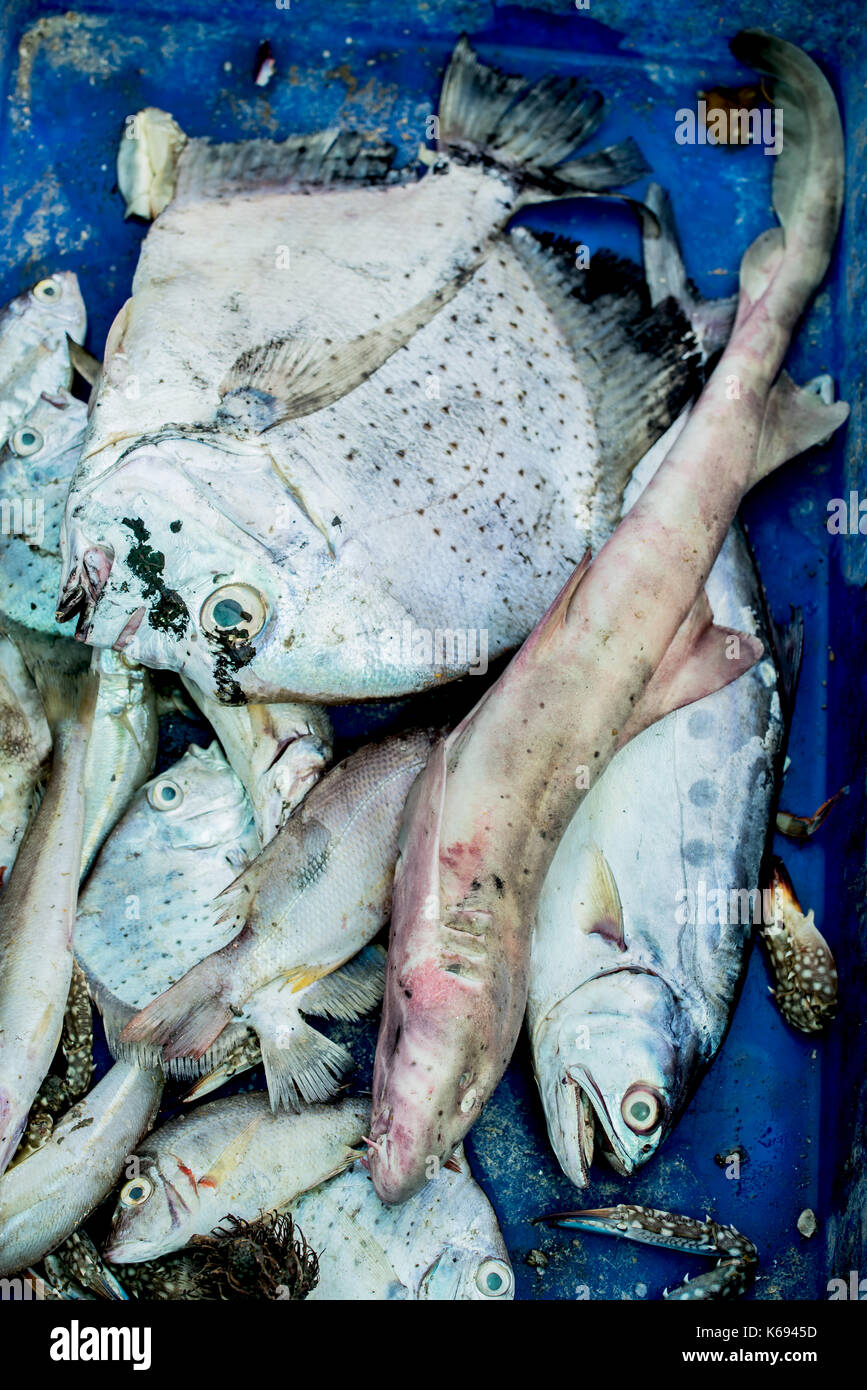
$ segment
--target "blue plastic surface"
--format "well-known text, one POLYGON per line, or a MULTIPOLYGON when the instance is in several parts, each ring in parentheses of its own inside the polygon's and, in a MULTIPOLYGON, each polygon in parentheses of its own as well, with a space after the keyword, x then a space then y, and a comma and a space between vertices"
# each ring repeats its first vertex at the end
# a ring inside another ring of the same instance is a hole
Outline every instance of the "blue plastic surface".
MULTIPOLYGON (((563 1207, 638 1201, 737 1224, 759 1247, 762 1270, 753 1297, 826 1298, 828 1279, 864 1267, 863 1137, 865 1120, 864 743, 867 537, 828 535, 826 503, 859 487, 867 500, 863 463, 864 257, 857 230, 864 225, 864 48, 861 5, 718 3, 657 6, 642 0, 593 0, 589 12, 562 1, 536 10, 439 0, 416 6, 291 0, 291 5, 181 0, 174 6, 106 0, 69 13, 63 5, 7 3, 0 32, 3 111, 0 151, 4 204, 0 302, 58 267, 77 271, 90 315, 88 347, 100 356, 110 322, 127 296, 145 226, 123 220, 113 161, 124 116, 148 104, 168 108, 188 133, 226 139, 307 132, 337 123, 388 136, 411 161, 436 102, 441 70, 460 31, 468 31, 482 56, 516 72, 585 72, 609 99, 609 117, 589 149, 635 134, 657 180, 671 190, 689 270, 706 295, 732 292, 741 253, 756 234, 770 224, 771 161, 758 151, 677 146, 674 112, 694 103, 698 88, 750 80, 728 54, 727 42, 742 26, 763 25, 809 48, 836 85, 848 133, 849 183, 844 225, 832 271, 796 341, 789 366, 797 379, 830 370, 854 412, 833 446, 788 466, 751 496, 744 510, 772 609, 782 619, 793 602, 805 611, 806 646, 783 801, 788 810, 811 811, 843 783, 852 788, 821 832, 804 846, 780 845, 802 902, 812 907, 838 958, 842 1011, 827 1041, 814 1042, 788 1030, 768 998, 766 969, 756 950, 726 1042, 685 1116, 659 1156, 631 1181, 596 1167, 590 1192, 577 1195, 551 1156, 523 1039, 510 1071, 467 1142, 471 1159, 498 1212, 514 1260, 518 1298, 651 1298, 703 1263, 639 1246, 530 1226, 532 1216, 563 1207), (277 76, 265 90, 253 86, 251 72, 258 43, 267 36, 277 59, 277 76), (738 1144, 749 1156, 738 1181, 728 1180, 713 1156, 738 1144), (819 1235, 808 1243, 795 1228, 805 1206, 819 1216, 819 1235), (525 1263, 531 1248, 549 1256, 542 1270, 525 1263)), ((557 214, 577 240, 639 256, 636 226, 623 212, 575 204, 557 214)), ((392 708, 337 713, 337 731, 348 740, 395 717, 392 708)), ((362 1024, 351 1031, 359 1060, 359 1085, 368 1078, 375 1032, 362 1024)), ((175 729, 162 754, 176 753, 188 730, 175 729)))

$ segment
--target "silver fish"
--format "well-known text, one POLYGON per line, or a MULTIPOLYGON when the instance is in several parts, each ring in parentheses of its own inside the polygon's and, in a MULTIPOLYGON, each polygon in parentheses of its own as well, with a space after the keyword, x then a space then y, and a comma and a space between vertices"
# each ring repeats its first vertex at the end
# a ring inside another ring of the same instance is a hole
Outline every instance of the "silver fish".
POLYGON ((37 689, 17 647, 5 634, 0 633, 0 866, 4 878, 8 876, 37 803, 37 783, 46 767, 51 748, 51 736, 37 689))
POLYGON ((158 1128, 136 1152, 137 1172, 121 1189, 104 1258, 111 1263, 138 1263, 185 1247, 195 1235, 207 1235, 230 1214, 242 1220, 255 1220, 261 1213, 285 1207, 301 1193, 339 1172, 358 1156, 353 1146, 360 1141, 368 1115, 367 1101, 352 1099, 309 1107, 298 1115, 273 1114, 266 1094, 258 1091, 210 1102, 158 1128))
POLYGON ((83 343, 86 326, 86 313, 76 276, 68 270, 48 276, 10 302, 0 313, 0 443, 5 443, 22 425, 43 392, 53 395, 70 386, 72 378, 67 335, 78 343, 83 343))
POLYGON ((493 1208, 473 1177, 462 1148, 418 1194, 400 1207, 386 1207, 376 1195, 366 1167, 360 1163, 299 1199, 290 1210, 297 1227, 319 1256, 319 1280, 308 1301, 432 1300, 443 1301, 508 1301, 514 1297, 515 1279, 493 1208))
POLYGON ((686 322, 669 302, 652 311, 635 269, 599 252, 588 269, 570 274, 531 275, 506 227, 518 209, 561 192, 629 180, 644 167, 632 145, 567 163, 569 154, 600 124, 602 98, 576 78, 546 78, 534 84, 484 66, 462 39, 445 74, 438 118, 438 147, 426 176, 389 177, 391 151, 333 131, 283 142, 216 145, 189 139, 177 156, 173 196, 145 238, 132 292, 108 336, 105 371, 67 510, 59 619, 78 618, 78 635, 96 645, 121 647, 147 665, 179 671, 223 703, 342 700, 409 693, 476 668, 520 641, 566 578, 585 544, 615 519, 628 472, 696 388, 696 357, 686 351, 686 322))
POLYGON ((82 448, 88 408, 59 386, 49 395, 42 395, 27 415, 24 424, 0 452, 0 507, 4 511, 0 542, 0 613, 28 628, 69 638, 69 628, 60 628, 55 619, 56 595, 61 572, 60 533, 69 486, 82 448))
POLYGON ((714 626, 704 584, 746 491, 787 459, 825 438, 847 418, 848 406, 827 404, 795 386, 781 366, 799 317, 827 271, 841 211, 845 162, 839 114, 830 85, 806 54, 776 38, 751 30, 736 40, 737 53, 783 79, 776 96, 785 96, 789 137, 774 167, 774 205, 782 226, 761 236, 744 254, 735 329, 686 424, 650 484, 594 559, 586 556, 508 668, 450 737, 436 746, 408 801, 396 874, 386 990, 374 1071, 370 1169, 383 1200, 403 1201, 422 1186, 427 1159, 446 1156, 464 1136, 504 1072, 519 1033, 527 998, 532 928, 542 884, 564 830, 587 791, 590 773, 599 777, 618 749, 665 714, 727 685, 762 658, 762 645, 753 635, 714 626), (736 397, 729 390, 732 375, 741 385, 736 397))
POLYGON ((95 650, 93 656, 93 669, 99 673, 99 690, 85 772, 85 820, 81 872, 83 877, 87 874, 104 841, 128 806, 134 794, 151 775, 157 756, 158 724, 155 696, 149 671, 122 654, 107 650, 95 650))
POLYGON ((25 835, 0 902, 0 1175, 5 1170, 18 1144, 30 1108, 59 1043, 73 966, 72 946, 83 832, 84 776, 87 749, 98 690, 97 678, 85 673, 71 674, 58 669, 51 648, 33 670, 53 739, 52 769, 44 798, 25 835))
MULTIPOLYGON (((740 680, 667 717, 632 740, 590 790, 562 837, 540 895, 532 946, 527 1019, 535 1070, 552 1144, 565 1173, 579 1186, 587 1185, 595 1130, 607 1160, 621 1173, 632 1173, 654 1154, 679 1117, 725 1035, 744 969, 756 910, 761 911, 762 864, 779 776, 787 719, 773 659, 768 655, 740 680)), ((715 620, 759 638, 767 652, 773 651, 757 575, 743 533, 731 530, 706 584, 715 620)))
POLYGON ((70 1236, 109 1192, 132 1151, 155 1117, 162 1089, 161 1075, 118 1061, 91 1092, 68 1112, 45 1145, 0 1177, 0 1275, 8 1275, 36 1262, 70 1236))
POLYGON ((297 1104, 297 1091, 306 1099, 326 1099, 335 1089, 346 1062, 331 1043, 302 1021, 301 1012, 358 1016, 357 994, 368 1008, 379 999, 382 985, 382 962, 375 951, 352 961, 388 921, 400 818, 407 792, 426 761, 431 734, 417 730, 362 747, 325 776, 254 863, 221 895, 222 921, 242 930, 228 945, 206 958, 126 1026, 122 1041, 150 1049, 162 1046, 168 1062, 209 1052, 231 1022, 242 1017, 257 1031, 273 1104, 297 1104))
POLYGON ((326 710, 322 705, 291 703, 264 705, 226 706, 208 697, 186 680, 185 687, 214 730, 231 765, 244 784, 251 802, 261 845, 267 845, 310 788, 322 774, 331 756, 333 743, 331 724, 326 710))
POLYGON ((80 896, 75 937, 76 958, 86 974, 93 998, 102 1012, 109 1048, 116 1057, 158 1064, 158 1053, 145 1057, 140 1048, 134 1055, 118 1040, 123 1027, 134 1013, 209 952, 228 941, 233 931, 216 922, 211 901, 259 852, 250 806, 242 785, 215 743, 207 750, 192 744, 175 765, 142 786, 103 847, 80 896))

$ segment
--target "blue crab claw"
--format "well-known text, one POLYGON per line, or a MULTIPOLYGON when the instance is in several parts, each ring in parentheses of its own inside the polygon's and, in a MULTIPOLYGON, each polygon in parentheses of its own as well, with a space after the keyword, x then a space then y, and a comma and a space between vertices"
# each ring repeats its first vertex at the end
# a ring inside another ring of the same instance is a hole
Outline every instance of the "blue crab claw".
POLYGON ((663 1295, 669 1299, 706 1299, 730 1297, 743 1292, 753 1277, 758 1262, 755 1245, 733 1227, 721 1225, 708 1218, 702 1221, 690 1217, 637 1205, 620 1204, 613 1207, 550 1214, 535 1220, 564 1228, 609 1235, 692 1254, 719 1258, 720 1263, 713 1269, 663 1295))

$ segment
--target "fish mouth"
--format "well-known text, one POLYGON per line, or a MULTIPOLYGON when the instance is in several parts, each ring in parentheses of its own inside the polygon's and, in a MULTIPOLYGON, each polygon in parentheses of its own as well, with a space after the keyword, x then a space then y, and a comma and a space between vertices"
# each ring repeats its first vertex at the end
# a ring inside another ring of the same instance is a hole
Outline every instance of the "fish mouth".
MULTIPOLYGON (((619 1138, 604 1096, 588 1069, 580 1067, 576 1076, 570 1068, 566 1074, 571 1084, 582 1098, 582 1103, 590 1112, 601 1129, 594 1126, 600 1150, 612 1168, 622 1176, 631 1176, 636 1168, 635 1161, 619 1138)), ((587 1185, 588 1178, 582 1185, 587 1185)))
POLYGON ((73 560, 60 591, 55 615, 57 623, 65 623, 77 617, 75 639, 86 642, 91 627, 95 609, 104 591, 115 560, 115 550, 109 545, 86 545, 81 552, 80 559, 73 560))
POLYGON ((122 1242, 111 1244, 102 1252, 102 1259, 109 1264, 130 1264, 143 1262, 155 1257, 150 1250, 144 1249, 139 1242, 122 1242))

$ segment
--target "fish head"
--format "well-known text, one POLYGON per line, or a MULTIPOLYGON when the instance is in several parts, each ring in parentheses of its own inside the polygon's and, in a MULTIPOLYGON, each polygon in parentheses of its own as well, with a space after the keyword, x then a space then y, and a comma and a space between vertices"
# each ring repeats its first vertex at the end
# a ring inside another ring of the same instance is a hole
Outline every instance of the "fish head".
POLYGON ((174 765, 145 784, 138 793, 126 820, 130 822, 143 818, 153 828, 159 843, 169 850, 202 850, 225 844, 229 853, 241 843, 256 844, 251 808, 243 786, 227 762, 215 740, 207 750, 192 743, 184 754, 174 765))
POLYGON ((470 1249, 463 1245, 446 1245, 424 1273, 417 1294, 418 1300, 455 1301, 507 1301, 513 1299, 515 1287, 514 1275, 505 1249, 470 1249))
POLYGON ((586 981, 559 1003, 537 1024, 535 1042, 537 1075, 551 1141, 563 1170, 579 1188, 587 1186, 594 1145, 598 1144, 613 1168, 627 1176, 648 1161, 672 1126, 683 1101, 690 1059, 678 1045, 676 1002, 667 984, 659 977, 644 971, 618 969, 586 981))
POLYGON ((142 1150, 135 1157, 136 1174, 125 1181, 120 1189, 107 1244, 102 1256, 110 1264, 137 1263, 156 1258, 180 1248, 187 1243, 185 1228, 193 1230, 199 1201, 194 1176, 173 1157, 142 1150), (172 1171, 162 1171, 166 1162, 172 1171))
POLYGON ((51 273, 20 295, 7 306, 0 321, 0 345, 5 325, 15 320, 26 321, 28 336, 50 348, 64 341, 67 334, 77 343, 82 344, 86 329, 86 311, 76 275, 71 270, 51 273))
MULTIPOLYGON (((486 942, 502 934, 486 907, 475 910, 454 891, 454 877, 440 850, 440 828, 446 773, 447 744, 441 741, 435 747, 407 799, 395 873, 391 936, 383 1010, 374 1068, 370 1170, 378 1196, 386 1203, 404 1202, 438 1171, 439 1162, 453 1153, 477 1118, 504 1071, 515 1032, 515 1000, 522 1011, 525 998, 506 955, 488 949, 486 942)), ((504 917, 513 905, 505 900, 498 909, 504 917)))
MULTIPOLYGON (((459 1146, 437 1177, 416 1200, 425 1209, 424 1226, 427 1233, 443 1233, 442 1245, 425 1246, 425 1259, 432 1248, 435 1253, 419 1282, 416 1297, 420 1300, 456 1301, 480 1301, 509 1300, 514 1298, 515 1280, 508 1254, 494 1211, 484 1192, 474 1179, 463 1148, 459 1146)), ((421 1246, 414 1221, 410 1228, 415 1249, 421 1246)))

